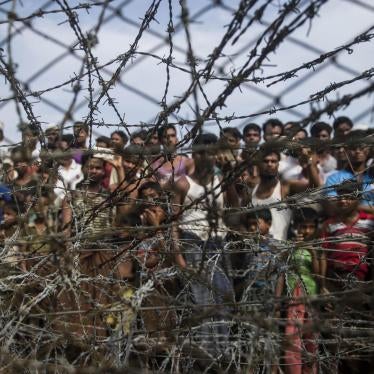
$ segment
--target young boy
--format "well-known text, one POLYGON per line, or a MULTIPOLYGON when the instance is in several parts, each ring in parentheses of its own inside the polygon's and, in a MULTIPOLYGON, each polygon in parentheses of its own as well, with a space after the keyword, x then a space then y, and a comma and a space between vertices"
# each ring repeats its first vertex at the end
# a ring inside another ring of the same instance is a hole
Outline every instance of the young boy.
MULTIPOLYGON (((326 290, 332 294, 331 299, 337 299, 331 306, 336 314, 343 321, 347 321, 345 327, 356 329, 355 319, 362 320, 363 313, 368 313, 364 300, 370 296, 366 295, 362 287, 368 280, 369 271, 368 258, 372 257, 369 253, 369 247, 372 242, 374 225, 374 216, 359 209, 360 201, 360 196, 356 196, 356 191, 362 191, 362 187, 351 181, 341 183, 338 192, 338 199, 336 203, 335 216, 327 220, 324 224, 322 230, 323 246, 326 250, 326 259, 322 264, 322 275, 326 277, 326 290), (340 295, 342 291, 353 290, 355 291, 347 295, 347 299, 340 295)), ((333 362, 334 370, 338 365, 347 372, 370 372, 360 367, 365 364, 364 359, 348 359, 340 359, 339 362, 333 362)), ((350 343, 345 343, 345 339, 341 339, 340 343, 329 348, 335 357, 339 357, 340 351, 345 352, 351 349, 350 343)), ((344 334, 344 330, 340 330, 341 322, 335 328, 333 334, 334 339, 344 334)), ((361 350, 362 357, 372 354, 361 350)))
POLYGON ((255 370, 262 366, 264 372, 276 373, 277 367, 276 363, 279 351, 278 344, 274 336, 278 334, 276 325, 272 319, 275 317, 275 304, 274 299, 279 270, 282 266, 282 259, 283 255, 277 240, 272 239, 269 233, 270 227, 272 223, 272 216, 270 210, 266 208, 259 211, 249 213, 246 217, 246 223, 248 239, 244 240, 245 246, 244 258, 242 262, 246 270, 243 275, 243 279, 244 289, 239 300, 240 304, 240 311, 243 316, 243 321, 248 320, 248 323, 244 322, 238 326, 240 332, 248 342, 249 357, 256 357, 255 361, 248 362, 248 365, 255 370))
POLYGON ((356 191, 360 190, 356 183, 349 182, 345 182, 339 187, 337 206, 335 216, 329 219, 324 223, 322 231, 322 237, 324 241, 323 247, 326 249, 326 257, 327 261, 323 261, 322 266, 322 276, 326 275, 329 280, 326 284, 329 291, 341 291, 345 288, 357 287, 359 281, 363 281, 367 280, 369 270, 369 266, 366 260, 368 254, 370 242, 373 236, 374 222, 374 215, 359 210, 360 198, 356 196, 356 191))

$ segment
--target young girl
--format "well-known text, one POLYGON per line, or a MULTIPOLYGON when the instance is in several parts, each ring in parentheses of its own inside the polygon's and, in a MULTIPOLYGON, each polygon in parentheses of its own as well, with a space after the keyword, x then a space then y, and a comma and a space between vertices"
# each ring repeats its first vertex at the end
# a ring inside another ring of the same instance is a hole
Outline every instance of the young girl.
POLYGON ((318 373, 316 358, 318 347, 317 339, 319 334, 314 331, 313 320, 313 307, 306 301, 309 296, 313 296, 318 294, 318 283, 320 271, 320 262, 317 256, 316 251, 310 243, 316 236, 318 225, 317 214, 312 208, 302 208, 295 215, 294 224, 297 232, 296 237, 296 247, 289 256, 289 268, 286 274, 282 275, 278 281, 277 296, 281 296, 284 289, 290 298, 287 307, 287 319, 285 331, 286 344, 284 350, 284 361, 285 365, 284 369, 286 373, 294 374, 309 373, 318 373))

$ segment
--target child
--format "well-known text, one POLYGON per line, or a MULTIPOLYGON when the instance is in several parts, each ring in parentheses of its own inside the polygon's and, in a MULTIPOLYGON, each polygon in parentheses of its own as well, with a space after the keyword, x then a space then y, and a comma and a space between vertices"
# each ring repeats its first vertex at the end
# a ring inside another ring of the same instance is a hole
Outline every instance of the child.
POLYGON ((289 257, 289 268, 286 274, 281 276, 278 281, 277 290, 277 296, 281 296, 284 288, 286 288, 287 293, 291 298, 287 308, 287 320, 285 329, 286 343, 284 354, 285 372, 290 374, 313 373, 317 373, 317 362, 314 360, 318 349, 317 340, 318 335, 314 332, 310 322, 313 311, 312 307, 304 301, 306 297, 318 294, 318 282, 320 271, 320 264, 315 250, 310 242, 315 239, 318 227, 318 215, 312 208, 302 208, 295 213, 294 220, 294 228, 296 232, 296 247, 289 257), (306 352, 309 356, 304 356, 306 352))
POLYGON ((253 370, 258 369, 259 365, 264 371, 273 373, 277 372, 277 359, 279 351, 277 340, 273 338, 278 334, 277 327, 274 320, 276 310, 274 300, 279 270, 282 268, 282 252, 279 247, 278 241, 271 238, 269 232, 272 222, 272 217, 269 209, 261 209, 263 210, 249 213, 246 217, 246 225, 250 238, 246 246, 245 259, 242 264, 246 267, 246 272, 244 280, 245 289, 240 300, 242 306, 243 318, 248 318, 250 323, 242 325, 245 338, 248 342, 248 357, 256 357, 256 361, 252 361, 248 363, 253 370))
POLYGON ((327 262, 324 262, 322 268, 323 275, 327 274, 328 282, 327 287, 329 291, 341 291, 346 287, 357 287, 358 283, 366 280, 369 272, 369 266, 365 260, 368 253, 369 242, 374 228, 374 215, 359 210, 360 199, 355 196, 356 191, 361 189, 357 185, 351 182, 346 182, 341 185, 338 192, 339 199, 336 203, 338 209, 336 209, 335 216, 329 219, 324 223, 322 231, 322 237, 324 241, 323 247, 327 250, 326 252, 327 262))
MULTIPOLYGON (((326 287, 333 297, 338 297, 341 292, 347 290, 356 290, 348 296, 350 301, 335 302, 331 306, 342 321, 349 321, 346 327, 356 328, 355 320, 362 320, 363 312, 367 312, 367 305, 365 305, 365 294, 361 288, 368 281, 369 267, 367 259, 374 228, 374 216, 359 209, 360 199, 355 193, 363 188, 349 181, 341 184, 338 193, 337 209, 335 209, 335 216, 324 222, 322 230, 323 246, 326 250, 326 259, 322 264, 322 275, 326 275, 326 287)), ((364 363, 363 359, 341 359, 339 365, 348 372, 369 372, 358 366, 364 363)), ((346 343, 342 338, 340 343, 330 347, 336 357, 340 357, 338 352, 352 349, 350 343, 346 343)), ((338 325, 333 335, 335 339, 343 333, 338 325)), ((336 368, 338 362, 332 362, 336 368)), ((365 356, 364 349, 360 353, 365 356)))

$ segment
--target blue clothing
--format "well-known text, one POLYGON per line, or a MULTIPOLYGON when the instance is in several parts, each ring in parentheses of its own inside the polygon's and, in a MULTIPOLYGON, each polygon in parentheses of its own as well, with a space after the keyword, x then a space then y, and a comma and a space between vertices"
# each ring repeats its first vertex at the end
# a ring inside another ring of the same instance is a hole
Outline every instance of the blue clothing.
MULTIPOLYGON (((0 200, 2 200, 6 202, 8 202, 12 200, 12 194, 10 189, 4 185, 0 184, 0 200)), ((0 222, 3 222, 3 210, 0 206, 0 222)))
MULTIPOLYGON (((327 196, 337 196, 337 193, 333 186, 341 184, 342 182, 351 180, 352 182, 356 182, 356 177, 351 171, 345 170, 340 170, 330 175, 327 179, 325 183, 325 187, 327 196)), ((368 174, 364 172, 362 180, 362 191, 363 193, 361 203, 363 205, 370 206, 374 206, 374 193, 373 180, 368 174)))

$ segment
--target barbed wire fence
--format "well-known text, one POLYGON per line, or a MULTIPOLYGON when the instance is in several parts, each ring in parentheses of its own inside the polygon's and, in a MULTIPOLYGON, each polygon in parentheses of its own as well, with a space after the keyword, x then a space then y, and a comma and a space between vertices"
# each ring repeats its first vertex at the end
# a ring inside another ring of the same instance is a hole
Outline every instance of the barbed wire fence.
MULTIPOLYGON (((374 67, 359 71, 338 61, 342 53, 354 54, 354 49, 373 42, 374 25, 351 37, 347 42, 325 51, 293 36, 300 28, 311 27, 329 0, 300 1, 242 0, 233 5, 228 1, 210 1, 199 7, 184 0, 157 0, 141 3, 144 11, 139 19, 133 19, 126 10, 140 5, 133 1, 92 1, 83 3, 60 0, 47 1, 28 13, 27 7, 14 0, 0 2, 0 13, 5 15, 0 24, 7 33, 0 42, 0 70, 9 93, 0 97, 0 111, 12 105, 18 122, 39 128, 39 139, 42 149, 46 148, 43 108, 51 108, 60 115, 61 131, 68 131, 77 119, 90 128, 89 152, 93 152, 93 136, 112 129, 121 129, 129 135, 135 128, 157 129, 172 123, 184 131, 177 148, 184 152, 191 152, 190 141, 207 128, 221 130, 231 123, 240 127, 251 119, 285 112, 293 115, 301 126, 307 127, 325 115, 330 116, 364 98, 370 103, 354 120, 367 119, 374 109, 369 96, 373 90, 374 67), (36 72, 25 79, 21 78, 17 39, 26 31, 63 51, 55 57, 41 62, 36 72), (225 27, 220 30, 218 41, 203 58, 196 51, 192 26, 217 10, 225 15, 225 27), (104 61, 96 57, 101 35, 114 22, 116 27, 131 26, 138 31, 121 52, 104 61), (263 74, 265 66, 285 43, 294 43, 314 55, 302 63, 274 74, 263 74), (306 98, 289 103, 282 102, 285 96, 328 67, 340 70, 350 77, 337 82, 327 82, 306 98), (244 110, 243 114, 229 114, 222 109, 230 107, 230 100, 239 90, 249 90, 267 98, 268 104, 257 110, 244 110), (146 61, 163 72, 164 81, 157 97, 148 92, 150 84, 146 79, 133 83, 127 80, 128 73, 146 61), (129 92, 155 106, 154 114, 150 120, 129 122, 126 118, 125 92, 129 92), (74 66, 67 77, 47 74, 65 59, 74 66), (57 24, 63 27, 69 39, 43 29, 43 21, 54 31, 57 24), (180 76, 186 85, 177 95, 174 83, 180 76), (142 48, 142 41, 150 37, 155 41, 151 48, 142 48), (292 83, 277 92, 273 87, 286 82, 292 83), (329 94, 346 90, 343 96, 332 99, 329 94), (32 89, 35 82, 45 82, 42 88, 32 89), (301 111, 306 105, 311 109, 307 112, 301 111), (239 67, 233 68, 235 59, 239 67)), ((201 205, 211 192, 183 207, 178 215, 174 214, 169 197, 164 204, 169 217, 158 229, 131 225, 130 220, 122 227, 103 227, 95 232, 85 230, 100 213, 116 206, 126 193, 130 196, 140 185, 136 184, 101 196, 100 202, 72 212, 76 220, 85 219, 70 237, 66 232, 66 226, 57 232, 48 231, 40 237, 22 237, 20 228, 4 245, 1 252, 2 265, 1 288, 1 367, 3 372, 114 372, 148 370, 177 372, 202 371, 218 371, 271 372, 277 365, 283 372, 282 347, 287 340, 284 332, 285 318, 282 314, 268 315, 270 307, 289 301, 288 297, 263 296, 261 305, 246 298, 236 302, 228 297, 217 294, 212 277, 225 276, 220 263, 229 253, 252 253, 257 238, 251 233, 242 234, 240 241, 235 238, 236 228, 225 228, 220 236, 229 233, 234 237, 221 247, 204 247, 202 257, 198 246, 191 237, 180 240, 186 256, 195 265, 183 269, 167 261, 177 252, 173 232, 181 212, 201 205), (157 253, 168 264, 148 273, 140 263, 138 254, 139 242, 155 239, 163 243, 157 253), (206 304, 193 302, 191 288, 204 287, 206 304), (132 261, 136 264, 136 275, 122 277, 121 266, 132 261), (125 246, 115 235, 122 231, 135 232, 125 246), (33 247, 32 252, 15 255, 11 248, 24 245, 33 247), (26 269, 18 273, 11 264, 26 265, 26 269), (135 288, 132 276, 137 278, 135 288)), ((372 281, 359 288, 348 283, 342 290, 303 299, 317 313, 310 328, 320 335, 317 361, 321 372, 331 372, 339 359, 373 360, 372 281)), ((315 188, 286 199, 268 208, 301 207, 306 199, 320 202, 325 199, 324 188, 315 188)), ((291 242, 279 242, 271 246, 278 276, 287 271, 294 246, 291 242)), ((236 163, 215 188, 214 198, 203 209, 215 210, 220 195, 242 172, 245 166, 236 163)), ((38 187, 31 203, 20 215, 24 221, 42 197, 41 188, 49 186, 47 182, 38 187)), ((272 145, 278 149, 290 149, 296 144, 289 139, 282 139, 272 145)), ((232 216, 260 209, 246 206, 227 209, 232 216)), ((319 255, 325 252, 319 238, 305 245, 314 247, 319 255)), ((46 150, 41 162, 54 161, 60 157, 46 150)), ((371 4, 351 0, 352 4, 374 13, 371 4)), ((206 233, 219 230, 213 213, 206 233)), ((372 147, 372 135, 358 140, 372 147)), ((373 259, 372 249, 363 259, 370 264, 373 259)), ((8 144, 21 144, 10 139, 8 144)), ((306 357, 307 363, 316 357, 306 357)))

